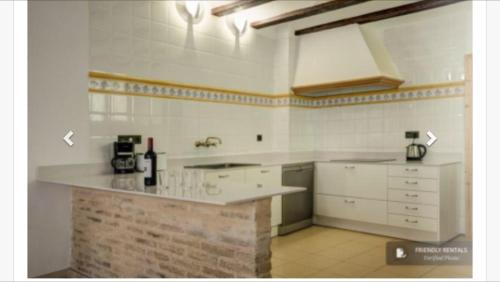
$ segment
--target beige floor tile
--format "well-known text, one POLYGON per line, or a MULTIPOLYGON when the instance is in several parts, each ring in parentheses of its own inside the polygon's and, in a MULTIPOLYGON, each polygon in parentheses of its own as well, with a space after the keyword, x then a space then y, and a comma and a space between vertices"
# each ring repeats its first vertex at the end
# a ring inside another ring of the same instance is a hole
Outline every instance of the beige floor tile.
POLYGON ((335 264, 334 265, 321 270, 313 274, 312 277, 317 278, 362 278, 368 273, 375 270, 375 267, 370 267, 362 266, 350 263, 345 263, 335 264))
POLYGON ((395 241, 398 240, 390 237, 379 236, 368 234, 361 233, 362 235, 354 237, 356 238, 352 240, 355 241, 360 241, 367 244, 370 244, 378 246, 384 246, 385 248, 386 243, 391 241, 395 241))
POLYGON ((272 277, 281 278, 308 278, 312 276, 312 274, 318 272, 319 270, 318 268, 314 268, 300 264, 292 262, 288 262, 273 268, 271 272, 272 277))
POLYGON ((372 267, 379 268, 386 265, 385 255, 384 257, 383 257, 379 255, 370 255, 365 252, 360 254, 346 260, 346 262, 355 264, 368 267, 372 267))
POLYGON ((428 272, 435 266, 407 265, 389 265, 380 268, 373 272, 366 274, 365 278, 417 278, 421 277, 428 272))
POLYGON ((294 247, 298 249, 307 253, 318 253, 326 248, 331 247, 345 243, 349 242, 350 239, 342 237, 335 237, 333 236, 328 238, 326 237, 314 236, 294 243, 294 247))
POLYGON ((359 242, 350 241, 348 242, 331 247, 325 249, 317 253, 319 254, 331 257, 332 258, 341 260, 345 260, 360 254, 376 248, 372 245, 359 242))
POLYGON ((342 262, 342 261, 330 258, 330 257, 320 255, 316 254, 305 254, 300 258, 301 259, 295 260, 293 262, 314 268, 323 269, 342 262))
POLYGON ((423 277, 428 278, 471 278, 472 276, 472 266, 468 265, 450 265, 446 266, 437 266, 428 272, 423 275, 423 277))
POLYGON ((291 261, 299 259, 306 254, 302 251, 298 251, 296 248, 288 246, 289 247, 281 248, 277 248, 273 251, 272 252, 272 257, 276 257, 276 258, 284 260, 291 261))
POLYGON ((365 254, 371 256, 376 256, 382 258, 385 262, 386 254, 386 250, 385 246, 380 246, 373 249, 368 250, 365 254))
POLYGON ((283 246, 287 245, 292 244, 298 241, 301 238, 286 236, 277 236, 273 238, 272 239, 272 247, 275 246, 283 246))
POLYGON ((396 278, 420 278, 420 276, 410 277, 412 276, 402 276, 398 273, 387 271, 380 269, 377 270, 366 274, 365 274, 363 278, 367 278, 369 279, 374 278, 372 279, 389 278, 393 279, 396 278))
POLYGON ((290 260, 288 260, 280 258, 273 256, 272 256, 271 260, 271 264, 272 268, 276 267, 283 264, 283 263, 290 262, 290 260))

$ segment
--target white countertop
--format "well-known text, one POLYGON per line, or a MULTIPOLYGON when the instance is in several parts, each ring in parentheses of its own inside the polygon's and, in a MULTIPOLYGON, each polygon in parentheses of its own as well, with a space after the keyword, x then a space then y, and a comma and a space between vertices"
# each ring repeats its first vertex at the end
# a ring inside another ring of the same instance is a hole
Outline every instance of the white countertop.
POLYGON ((455 154, 445 154, 430 156, 426 156, 423 161, 406 161, 404 153, 386 152, 341 152, 317 151, 315 152, 293 152, 271 153, 236 155, 205 157, 182 158, 168 159, 168 166, 182 166, 230 162, 241 163, 254 163, 263 166, 283 165, 300 163, 321 162, 329 162, 333 160, 342 160, 347 163, 356 161, 347 161, 347 159, 394 159, 393 161, 377 162, 372 164, 403 165, 410 165, 414 166, 418 165, 437 166, 453 164, 460 162, 460 157, 455 154))
POLYGON ((62 185, 69 188, 76 187, 94 189, 110 192, 128 193, 137 195, 185 201, 218 205, 225 205, 241 203, 281 195, 304 191, 306 188, 294 187, 273 187, 262 189, 257 188, 253 185, 241 183, 235 183, 225 182, 214 186, 186 189, 179 188, 175 189, 163 186, 144 186, 143 173, 124 174, 120 175, 110 174, 95 174, 67 175, 67 176, 45 173, 37 179, 42 182, 62 185))
MULTIPOLYGON (((69 187, 81 187, 149 196, 188 201, 221 205, 239 203, 273 196, 299 192, 304 190, 303 188, 289 187, 274 187, 270 189, 261 190, 244 183, 226 183, 220 186, 220 191, 212 189, 205 191, 176 191, 162 187, 144 187, 142 174, 138 173, 126 175, 113 175, 109 164, 100 163, 98 164, 83 164, 48 166, 40 167, 38 173, 38 181, 65 185, 69 187)), ((425 158, 423 162, 406 161, 403 153, 329 152, 285 152, 281 153, 270 153, 186 158, 167 159, 168 167, 172 168, 193 165, 231 162, 240 163, 254 163, 263 166, 283 165, 313 162, 330 162, 335 159, 345 163, 357 163, 349 160, 358 158, 369 159, 378 158, 393 159, 393 161, 377 162, 370 164, 425 166, 440 166, 459 163, 461 157, 454 155, 444 155, 425 158)), ((240 169, 245 167, 233 168, 240 169)))

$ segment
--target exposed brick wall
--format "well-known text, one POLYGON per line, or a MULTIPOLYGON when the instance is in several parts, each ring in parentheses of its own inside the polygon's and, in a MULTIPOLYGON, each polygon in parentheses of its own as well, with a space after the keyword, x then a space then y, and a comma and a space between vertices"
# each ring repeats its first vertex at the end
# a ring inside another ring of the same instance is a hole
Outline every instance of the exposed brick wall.
POLYGON ((169 278, 182 277, 270 277, 270 229, 270 199, 266 199, 237 205, 221 206, 202 204, 78 188, 73 188, 73 235, 72 268, 90 277, 125 277, 129 278, 144 277, 165 277, 169 278))

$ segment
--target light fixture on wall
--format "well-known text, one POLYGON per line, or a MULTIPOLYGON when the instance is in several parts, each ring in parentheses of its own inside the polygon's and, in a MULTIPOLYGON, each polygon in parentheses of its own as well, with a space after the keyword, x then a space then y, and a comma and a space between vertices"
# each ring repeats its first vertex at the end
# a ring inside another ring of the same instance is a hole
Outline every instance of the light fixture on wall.
POLYGON ((198 1, 192 1, 186 0, 184 6, 186 11, 191 17, 195 19, 199 17, 201 8, 200 2, 198 1))
POLYGON ((233 15, 227 16, 225 18, 226 25, 229 31, 237 38, 241 37, 246 31, 247 30, 248 22, 247 18, 244 15, 238 14, 237 15, 233 15))
POLYGON ((191 0, 186 0, 184 1, 176 1, 176 8, 178 13, 186 22, 194 24, 201 22, 204 12, 204 8, 203 1, 191 0))
POLYGON ((245 33, 247 26, 247 19, 240 16, 241 17, 234 17, 233 21, 233 25, 235 29, 238 33, 239 35, 243 35, 245 33))

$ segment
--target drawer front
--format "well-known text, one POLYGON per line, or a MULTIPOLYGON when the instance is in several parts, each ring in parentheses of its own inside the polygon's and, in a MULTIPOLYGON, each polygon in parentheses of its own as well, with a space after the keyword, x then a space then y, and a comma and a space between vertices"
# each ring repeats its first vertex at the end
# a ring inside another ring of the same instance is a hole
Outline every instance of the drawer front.
POLYGON ((340 196, 355 197, 385 200, 387 199, 387 165, 371 165, 347 163, 319 163, 316 165, 315 180, 315 189, 317 193, 340 196))
POLYGON ((434 218, 438 218, 438 208, 435 206, 404 203, 396 202, 388 202, 388 213, 393 214, 405 215, 421 217, 434 218))
POLYGON ((243 170, 221 170, 217 171, 211 172, 206 172, 205 175, 205 179, 208 183, 213 184, 218 184, 218 183, 227 181, 228 182, 238 182, 243 183, 245 180, 245 171, 243 170))
POLYGON ((388 187, 391 188, 410 190, 427 191, 438 191, 438 187, 439 185, 437 179, 412 178, 398 177, 389 177, 388 183, 388 187))
POLYGON ((278 187, 276 186, 281 186, 281 166, 272 166, 270 167, 266 167, 250 168, 246 170, 246 182, 254 185, 258 188, 270 187, 273 186, 278 187))
POLYGON ((325 195, 315 195, 315 214, 323 216, 367 222, 382 224, 387 224, 387 206, 386 201, 371 200, 325 195))
POLYGON ((439 201, 438 202, 438 197, 437 193, 431 192, 414 191, 406 190, 401 190, 389 189, 388 195, 389 201, 393 201, 400 202, 420 204, 437 205, 439 201))
POLYGON ((436 219, 423 218, 419 217, 408 216, 400 215, 388 214, 388 221, 389 225, 401 227, 421 230, 435 232, 438 230, 438 224, 436 219))
POLYGON ((439 179, 439 167, 417 166, 406 165, 402 166, 394 166, 390 165, 388 170, 389 172, 389 176, 409 177, 420 178, 424 178, 439 179))

